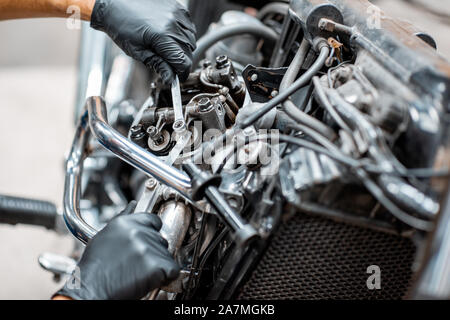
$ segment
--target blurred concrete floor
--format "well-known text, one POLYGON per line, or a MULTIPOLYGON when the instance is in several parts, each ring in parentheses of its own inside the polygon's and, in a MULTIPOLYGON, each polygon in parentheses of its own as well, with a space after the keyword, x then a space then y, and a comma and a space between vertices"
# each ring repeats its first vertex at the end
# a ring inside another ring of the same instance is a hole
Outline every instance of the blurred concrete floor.
MULTIPOLYGON (((64 156, 70 145, 73 135, 72 110, 75 92, 77 47, 79 35, 79 31, 66 29, 65 20, 41 19, 0 22, 0 193, 20 196, 46 199, 61 205, 63 188, 63 164, 64 156)), ((68 255, 72 247, 72 237, 62 237, 48 231, 38 228, 20 226, 0 226, 0 299, 47 299, 60 285, 53 283, 51 275, 39 268, 37 261, 38 254, 46 251, 68 255)), ((382 0, 376 3, 390 15, 410 20, 434 36, 438 43, 440 52, 450 60, 450 25, 414 7, 406 7, 402 1, 382 0)))
MULTIPOLYGON (((76 80, 76 63, 79 31, 66 29, 64 20, 55 20, 41 19, 0 22, 0 37, 1 41, 0 60, 0 193, 49 200, 61 206, 64 179, 63 172, 64 156, 70 145, 73 136, 72 111, 76 80)), ((0 299, 47 299, 61 286, 52 281, 52 276, 40 268, 37 262, 39 254, 46 251, 63 254, 69 254, 73 244, 72 238, 59 236, 42 228, 22 226, 0 226, 0 299)))

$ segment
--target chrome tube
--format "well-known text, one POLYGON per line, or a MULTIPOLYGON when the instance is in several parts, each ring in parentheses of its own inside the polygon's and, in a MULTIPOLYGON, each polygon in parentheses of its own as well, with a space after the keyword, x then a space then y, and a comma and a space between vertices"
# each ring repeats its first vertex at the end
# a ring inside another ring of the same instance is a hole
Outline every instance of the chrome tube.
POLYGON ((104 100, 100 97, 89 97, 86 104, 89 115, 89 123, 92 133, 97 139, 101 145, 121 159, 137 169, 153 177, 162 183, 174 189, 187 198, 190 198, 188 191, 191 187, 191 180, 185 173, 168 165, 157 157, 130 141, 115 130, 107 123, 106 108, 104 100))
POLYGON ((88 113, 86 110, 80 118, 76 131, 72 146, 66 162, 66 169, 64 193, 63 204, 63 215, 66 225, 69 230, 77 239, 86 244, 97 232, 97 231, 84 221, 80 209, 81 185, 81 177, 83 169, 83 163, 86 156, 86 150, 90 135, 88 117, 88 113))
POLYGON ((112 65, 110 74, 106 85, 104 99, 110 108, 115 106, 121 102, 125 99, 130 85, 130 81, 132 77, 133 68, 134 60, 130 57, 123 53, 119 53, 114 59, 112 65))
MULTIPOLYGON (((158 213, 158 215, 161 219, 162 225, 160 232, 163 238, 167 240, 168 244, 168 251, 175 257, 177 256, 178 252, 181 247, 189 227, 192 216, 192 213, 188 206, 182 202, 178 201, 170 201, 165 203, 164 203, 158 213)), ((174 280, 173 282, 162 288, 153 290, 148 297, 149 300, 157 300, 161 298, 165 300, 164 296, 171 293, 181 293, 183 290, 183 279, 189 274, 181 273, 178 279, 174 280)))
POLYGON ((442 204, 442 208, 434 231, 430 234, 424 260, 424 264, 421 271, 412 294, 411 298, 418 299, 446 300, 450 299, 450 191, 449 189, 442 204))
POLYGON ((89 26, 89 22, 82 22, 80 42, 78 68, 77 91, 76 95, 74 121, 77 122, 83 111, 84 104, 87 97, 92 96, 102 95, 106 84, 105 69, 106 63, 106 53, 111 43, 111 41, 105 33, 95 30, 89 26))
POLYGON ((174 189, 187 199, 190 199, 189 190, 191 187, 191 181, 189 177, 181 171, 173 167, 168 165, 155 156, 143 149, 124 137, 110 126, 107 121, 106 109, 106 105, 104 101, 101 97, 91 97, 87 99, 85 109, 79 121, 70 153, 66 162, 66 171, 64 197, 64 219, 68 228, 75 237, 84 243, 86 243, 98 232, 84 221, 82 217, 79 204, 81 195, 81 179, 83 168, 83 162, 87 155, 88 144, 91 133, 98 140, 101 145, 121 159, 137 169, 154 178, 160 182, 174 189))

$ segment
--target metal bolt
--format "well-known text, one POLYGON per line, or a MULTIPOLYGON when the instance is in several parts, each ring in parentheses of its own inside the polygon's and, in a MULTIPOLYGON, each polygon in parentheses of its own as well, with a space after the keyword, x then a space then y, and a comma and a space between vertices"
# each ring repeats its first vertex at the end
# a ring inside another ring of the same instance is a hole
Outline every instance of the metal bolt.
POLYGON ((258 80, 258 75, 255 73, 251 75, 251 81, 254 82, 258 80))
POLYGON ((143 136, 144 134, 145 136, 144 128, 142 124, 138 124, 138 125, 131 127, 130 131, 131 133, 131 137, 134 138, 138 138, 143 136))
POLYGON ((217 69, 221 69, 227 66, 228 62, 229 61, 227 56, 226 55, 223 55, 216 57, 216 67, 217 69))
POLYGON ((198 102, 199 109, 201 112, 208 111, 211 107, 211 100, 208 98, 201 98, 198 102))
POLYGON ((147 129, 147 133, 148 133, 150 138, 154 138, 158 133, 158 131, 156 127, 155 126, 151 126, 147 129))
POLYGON ((150 139, 154 141, 157 146, 163 142, 164 142, 164 138, 162 135, 161 131, 158 131, 157 127, 151 126, 147 129, 147 132, 149 136, 150 139))
POLYGON ((329 32, 334 32, 335 27, 335 23, 332 21, 328 19, 323 18, 319 20, 318 26, 320 30, 328 31, 329 32))
POLYGON ((185 127, 185 122, 183 120, 180 120, 176 121, 173 125, 173 127, 175 130, 183 128, 184 125, 185 127))

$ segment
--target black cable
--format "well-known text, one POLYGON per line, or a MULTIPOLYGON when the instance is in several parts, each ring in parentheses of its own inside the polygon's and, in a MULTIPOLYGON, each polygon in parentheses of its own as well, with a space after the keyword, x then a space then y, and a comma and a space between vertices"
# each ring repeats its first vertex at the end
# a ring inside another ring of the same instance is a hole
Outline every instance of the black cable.
MULTIPOLYGON (((204 253, 198 268, 198 275, 196 276, 197 280, 200 280, 204 267, 205 264, 209 257, 213 251, 222 240, 229 231, 228 227, 224 227, 224 228, 221 232, 208 247, 205 253, 204 253)), ((193 292, 192 296, 194 296, 197 290, 198 286, 197 284, 196 287, 194 291, 193 292)))
MULTIPOLYGON (((319 133, 315 131, 308 127, 304 126, 300 124, 288 124, 288 128, 289 127, 294 130, 301 131, 315 140, 324 147, 330 152, 329 154, 339 153, 339 149, 330 141, 325 137, 324 137, 319 133)), ((234 147, 233 150, 228 153, 227 154, 218 168, 215 173, 220 175, 231 156, 236 153, 238 149, 251 142, 247 137, 245 142, 242 144, 234 147)), ((285 141, 288 145, 291 143, 285 141)), ((286 147, 285 151, 288 148, 286 147)))
POLYGON ((313 84, 315 88, 316 92, 316 96, 319 102, 325 109, 339 126, 351 136, 353 135, 353 133, 349 126, 348 126, 329 101, 324 90, 323 89, 321 85, 318 77, 313 77, 313 84))
POLYGON ((205 214, 203 211, 201 224, 199 232, 198 237, 196 240, 195 248, 194 249, 193 260, 191 266, 191 270, 188 281, 187 286, 187 291, 185 295, 185 296, 189 297, 191 290, 191 288, 192 282, 198 269, 197 263, 198 265, 199 252, 201 247, 201 243, 203 236, 206 224, 206 212, 205 214))
MULTIPOLYGON (((411 226, 419 230, 428 231, 432 228, 432 223, 412 216, 399 209, 391 200, 386 197, 381 189, 366 173, 363 162, 344 155, 338 152, 332 152, 315 144, 305 140, 281 134, 274 137, 280 141, 285 142, 309 149, 325 155, 334 160, 354 169, 368 190, 382 205, 398 219, 406 224, 411 226)), ((266 139, 274 135, 271 134, 257 136, 249 141, 255 140, 266 139)))
POLYGON ((250 126, 275 107, 285 101, 293 94, 304 86, 309 83, 311 79, 323 66, 327 58, 329 53, 329 49, 328 45, 323 45, 320 50, 319 56, 312 66, 298 79, 288 88, 279 94, 268 102, 261 108, 253 114, 239 124, 238 129, 242 129, 246 128, 250 126))
MULTIPOLYGON (((349 156, 343 155, 340 151, 336 152, 336 149, 330 150, 324 147, 322 147, 307 140, 291 136, 281 134, 276 136, 279 141, 305 148, 327 156, 332 159, 349 167, 354 168, 359 167, 372 174, 389 174, 401 177, 406 177, 410 176, 423 178, 438 177, 450 177, 450 169, 447 168, 436 170, 432 168, 420 168, 406 169, 402 172, 394 171, 388 171, 376 164, 369 163, 364 159, 358 160, 349 156)), ((271 134, 257 136, 245 141, 243 145, 237 146, 231 151, 226 156, 221 164, 221 168, 225 165, 231 154, 244 145, 248 143, 260 139, 267 139, 265 138, 274 139, 271 134)), ((215 173, 219 173, 222 171, 218 169, 215 173)))
POLYGON ((364 165, 359 161, 347 156, 345 156, 335 150, 331 151, 325 148, 311 142, 303 139, 281 134, 266 134, 252 137, 247 140, 241 145, 236 147, 227 154, 224 161, 225 163, 229 157, 235 150, 240 148, 246 144, 246 143, 251 142, 258 140, 264 140, 273 139, 290 144, 296 145, 313 151, 327 156, 332 159, 349 167, 355 168, 357 167, 361 167, 364 165))

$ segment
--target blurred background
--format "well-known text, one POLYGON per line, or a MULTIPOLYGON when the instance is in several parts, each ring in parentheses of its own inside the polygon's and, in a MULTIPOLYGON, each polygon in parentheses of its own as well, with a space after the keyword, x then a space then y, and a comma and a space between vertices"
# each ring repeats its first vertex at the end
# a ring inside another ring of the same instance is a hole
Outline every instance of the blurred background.
MULTIPOLYGON (((0 21, 0 37, 1 41, 0 62, 0 194, 37 198, 51 201, 61 206, 64 180, 63 169, 64 157, 70 146, 74 131, 73 118, 73 107, 76 89, 77 61, 77 53, 80 34, 79 30, 70 30, 64 19, 38 19, 30 20, 0 21)), ((37 260, 40 253, 47 252, 70 254, 73 244, 71 237, 57 235, 44 229, 24 226, 0 226, 0 299, 47 299, 62 285, 54 282, 51 274, 44 271, 39 267, 37 260)), ((450 60, 450 0, 379 0, 373 2, 391 16, 408 20, 433 36, 437 43, 440 54, 450 60)))

